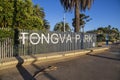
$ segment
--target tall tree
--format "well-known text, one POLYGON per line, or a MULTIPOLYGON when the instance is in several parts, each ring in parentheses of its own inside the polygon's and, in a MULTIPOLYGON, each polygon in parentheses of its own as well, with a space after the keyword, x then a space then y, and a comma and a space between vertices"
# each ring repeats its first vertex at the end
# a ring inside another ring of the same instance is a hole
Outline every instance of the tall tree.
MULTIPOLYGON (((54 26, 54 31, 57 31, 64 32, 64 22, 60 22, 56 23, 55 28, 54 26)), ((69 24, 67 23, 65 23, 65 31, 70 31, 71 30, 69 24)))
POLYGON ((45 15, 44 10, 43 8, 39 7, 39 5, 34 5, 33 10, 33 14, 34 16, 38 16, 40 18, 44 19, 45 15))
POLYGON ((44 25, 44 18, 45 16, 44 9, 37 5, 33 5, 32 0, 0 0, 0 27, 13 28, 17 27, 21 29, 36 29, 41 30, 46 28, 42 25, 44 25))
POLYGON ((43 22, 43 26, 45 30, 49 31, 50 29, 50 25, 48 21, 49 20, 44 19, 43 22))
POLYGON ((12 23, 13 11, 14 11, 13 6, 13 2, 10 1, 0 0, 0 27, 7 27, 11 25, 12 23))
POLYGON ((79 24, 80 24, 80 20, 79 22, 80 18, 79 20, 80 16, 79 13, 80 15, 80 10, 83 11, 85 11, 87 7, 89 10, 91 6, 93 1, 95 0, 60 0, 61 3, 64 8, 65 11, 69 11, 68 12, 73 10, 74 8, 75 10, 75 27, 74 31, 77 32, 79 32, 80 28, 81 28, 79 24))
POLYGON ((108 35, 110 41, 115 42, 113 41, 119 40, 119 33, 120 33, 118 29, 118 28, 113 27, 110 25, 106 26, 108 27, 100 27, 96 30, 86 31, 89 33, 96 33, 97 35, 97 40, 100 41, 105 41, 106 35, 108 35))

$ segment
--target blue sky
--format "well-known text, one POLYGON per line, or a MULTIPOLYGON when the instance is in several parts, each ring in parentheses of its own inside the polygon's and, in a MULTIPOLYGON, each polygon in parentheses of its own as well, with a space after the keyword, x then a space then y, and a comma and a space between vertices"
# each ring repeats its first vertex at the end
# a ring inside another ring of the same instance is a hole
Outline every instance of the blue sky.
MULTIPOLYGON (((90 10, 86 10, 86 11, 82 13, 85 13, 87 15, 88 15, 93 19, 85 25, 85 31, 96 29, 99 27, 103 26, 104 27, 110 25, 119 29, 120 31, 120 0, 94 0, 94 4, 92 6, 90 10)), ((57 22, 63 21, 64 10, 59 1, 60 0, 32 0, 34 4, 37 4, 41 6, 39 7, 43 7, 46 14, 46 17, 45 18, 50 22, 51 28, 50 30, 53 30, 54 26, 57 22)), ((65 13, 66 17, 66 22, 68 22, 71 27, 72 28, 73 28, 72 25, 72 18, 74 18, 74 11, 72 12, 65 13)))

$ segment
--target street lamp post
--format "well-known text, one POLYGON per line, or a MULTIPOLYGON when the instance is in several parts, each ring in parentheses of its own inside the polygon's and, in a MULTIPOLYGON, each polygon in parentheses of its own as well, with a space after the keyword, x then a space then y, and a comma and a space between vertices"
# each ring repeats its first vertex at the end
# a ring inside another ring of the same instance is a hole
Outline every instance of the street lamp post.
POLYGON ((109 37, 107 33, 106 36, 106 45, 109 45, 109 37))
POLYGON ((64 14, 63 20, 64 24, 64 33, 65 31, 65 12, 64 14))
POLYGON ((82 33, 84 33, 84 25, 82 25, 82 33))
POLYGON ((81 30, 82 28, 81 33, 81 49, 84 49, 84 25, 82 25, 81 30))

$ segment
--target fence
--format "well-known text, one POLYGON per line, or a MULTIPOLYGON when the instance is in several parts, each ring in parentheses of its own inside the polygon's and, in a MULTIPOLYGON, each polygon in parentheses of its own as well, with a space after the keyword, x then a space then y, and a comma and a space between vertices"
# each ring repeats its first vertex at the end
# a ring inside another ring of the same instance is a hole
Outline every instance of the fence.
POLYGON ((64 32, 44 32, 40 31, 24 30, 18 30, 20 31, 15 30, 14 40, 13 38, 7 38, 3 41, 0 41, 0 58, 1 60, 4 59, 13 57, 18 55, 21 56, 29 55, 40 54, 46 54, 56 52, 56 53, 58 52, 62 54, 68 51, 73 51, 89 48, 95 47, 96 40, 96 36, 95 34, 83 33, 64 32))
POLYGON ((14 31, 8 28, 0 28, 0 62, 6 60, 4 59, 13 57, 13 52, 14 54, 13 49, 14 51, 13 44, 14 40, 13 39, 13 33, 14 31))
POLYGON ((0 41, 0 59, 5 59, 6 58, 13 57, 13 39, 8 38, 3 41, 0 41))

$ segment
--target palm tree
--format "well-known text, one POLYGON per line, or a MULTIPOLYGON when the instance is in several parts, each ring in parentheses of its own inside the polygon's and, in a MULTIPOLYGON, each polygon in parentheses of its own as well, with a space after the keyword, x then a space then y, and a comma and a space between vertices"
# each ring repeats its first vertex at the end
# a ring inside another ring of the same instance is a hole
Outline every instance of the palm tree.
POLYGON ((43 26, 45 30, 49 31, 50 29, 50 22, 49 24, 48 20, 44 19, 43 22, 43 26))
MULTIPOLYGON (((56 23, 55 28, 54 26, 54 31, 57 31, 64 32, 64 22, 60 22, 56 23)), ((71 30, 69 24, 67 23, 65 23, 65 31, 70 31, 71 30)))
MULTIPOLYGON (((80 22, 79 26, 83 26, 88 22, 93 19, 89 17, 91 16, 86 16, 86 15, 82 13, 83 14, 79 14, 80 18, 80 20, 79 18, 80 22)), ((75 26, 75 18, 71 19, 73 20, 72 25, 74 28, 75 26)))
POLYGON ((79 32, 80 28, 80 24, 79 26, 80 20, 79 22, 80 18, 79 20, 80 16, 79 13, 80 15, 80 10, 83 11, 87 10, 86 9, 86 8, 90 9, 91 5, 94 0, 60 0, 61 3, 64 8, 65 11, 69 11, 68 12, 73 10, 74 8, 75 10, 75 29, 74 30, 75 32, 79 32))

